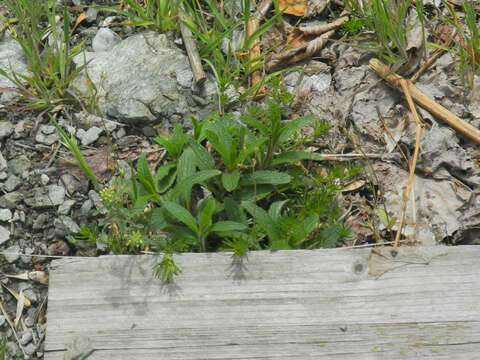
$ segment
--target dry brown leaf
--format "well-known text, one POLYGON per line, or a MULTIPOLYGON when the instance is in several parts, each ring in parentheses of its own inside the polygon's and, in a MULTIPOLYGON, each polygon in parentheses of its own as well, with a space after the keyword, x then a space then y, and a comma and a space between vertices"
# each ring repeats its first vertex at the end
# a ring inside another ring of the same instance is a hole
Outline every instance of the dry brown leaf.
POLYGON ((84 12, 82 12, 77 18, 76 20, 73 28, 72 31, 74 31, 81 22, 85 20, 86 16, 86 13, 84 12))
POLYGON ((348 183, 343 187, 341 191, 343 192, 347 192, 356 190, 364 186, 366 182, 365 180, 361 179, 359 180, 355 180, 348 183))
MULTIPOLYGON (((17 300, 17 302, 20 298, 20 293, 10 288, 3 284, 1 284, 4 288, 10 292, 12 296, 14 296, 17 300)), ((31 305, 31 303, 29 299, 25 297, 24 298, 24 304, 26 307, 30 307, 31 305)), ((23 293, 22 294, 23 296, 23 293)))
POLYGON ((285 13, 288 14, 296 16, 302 16, 306 15, 307 11, 307 0, 279 0, 279 8, 282 9, 286 8, 285 13))

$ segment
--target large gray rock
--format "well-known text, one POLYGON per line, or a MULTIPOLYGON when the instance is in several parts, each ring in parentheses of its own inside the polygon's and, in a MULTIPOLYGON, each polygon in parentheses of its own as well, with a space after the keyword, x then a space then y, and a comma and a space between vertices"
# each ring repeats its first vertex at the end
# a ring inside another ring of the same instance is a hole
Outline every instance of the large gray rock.
MULTIPOLYGON (((157 119, 167 119, 174 114, 186 115, 190 110, 186 99, 190 96, 193 76, 187 56, 170 42, 165 35, 152 32, 146 32, 131 36, 117 44, 109 51, 85 54, 88 63, 87 68, 88 75, 95 85, 98 91, 97 96, 98 104, 103 114, 126 122, 153 121, 157 119)), ((72 87, 82 95, 87 97, 91 90, 87 85, 85 74, 81 73, 72 83, 72 87)), ((76 65, 80 66, 84 64, 83 54, 75 58, 76 65)))
MULTIPOLYGON (((0 68, 10 74, 10 66, 16 73, 28 74, 27 65, 27 60, 21 47, 10 35, 8 30, 0 41, 0 68)), ((17 96, 18 94, 11 92, 0 92, 0 102, 6 102, 11 100, 17 96)), ((8 79, 0 75, 0 88, 16 88, 15 84, 8 80, 8 79)))

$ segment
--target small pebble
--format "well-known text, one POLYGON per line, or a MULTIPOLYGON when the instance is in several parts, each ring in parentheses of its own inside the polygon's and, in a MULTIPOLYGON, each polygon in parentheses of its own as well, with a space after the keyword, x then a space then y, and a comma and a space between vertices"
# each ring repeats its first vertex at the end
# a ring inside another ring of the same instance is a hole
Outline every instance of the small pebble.
POLYGON ((41 174, 40 179, 40 180, 42 184, 42 185, 46 186, 50 182, 50 178, 45 174, 41 174))
MULTIPOLYGON (((26 345, 31 342, 33 338, 32 331, 28 330, 22 334, 22 336, 19 342, 23 345, 26 345)), ((32 353, 29 354, 33 354, 33 351, 32 353)))
POLYGON ((10 209, 6 208, 2 209, 0 209, 0 221, 10 221, 8 220, 12 219, 12 213, 10 209))

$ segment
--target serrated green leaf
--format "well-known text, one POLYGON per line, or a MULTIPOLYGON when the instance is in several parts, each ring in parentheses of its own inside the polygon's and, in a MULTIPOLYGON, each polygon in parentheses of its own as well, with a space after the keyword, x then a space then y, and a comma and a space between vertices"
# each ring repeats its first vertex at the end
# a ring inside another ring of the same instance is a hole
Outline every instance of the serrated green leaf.
POLYGON ((235 201, 232 197, 226 197, 224 200, 224 206, 226 214, 228 219, 245 224, 247 224, 247 219, 245 214, 239 202, 235 201))
POLYGON ((207 149, 195 141, 191 141, 190 140, 189 145, 196 157, 196 163, 198 167, 200 170, 204 170, 215 169, 215 161, 211 154, 209 153, 207 149))
POLYGON ((147 214, 148 223, 150 230, 155 231, 159 231, 164 229, 168 224, 168 222, 165 217, 164 213, 164 209, 160 208, 155 208, 150 211, 147 214))
POLYGON ((274 189, 273 185, 265 184, 261 184, 253 186, 242 186, 236 191, 234 193, 235 198, 239 200, 260 200, 266 197, 271 194, 274 189))
POLYGON ((281 212, 283 207, 288 201, 289 200, 285 200, 281 201, 278 201, 271 204, 268 211, 269 216, 275 221, 279 221, 281 217, 281 212))
POLYGON ((138 179, 149 193, 151 194, 155 194, 155 187, 153 178, 150 172, 145 153, 142 153, 140 157, 138 158, 137 163, 137 175, 138 179))
POLYGON ((198 233, 198 227, 195 220, 188 210, 176 203, 171 201, 163 201, 162 208, 166 210, 171 217, 187 226, 191 230, 196 234, 198 233))
POLYGON ((202 202, 199 210, 198 217, 200 229, 202 231, 212 224, 212 218, 215 212, 216 208, 216 203, 215 199, 211 198, 210 198, 203 201, 202 202))
POLYGON ((186 191, 190 191, 195 184, 198 184, 210 179, 222 173, 218 170, 204 170, 200 171, 189 177, 180 183, 176 185, 172 193, 172 197, 175 198, 180 195, 185 193, 186 191))
POLYGON ((234 139, 225 127, 225 124, 221 121, 217 121, 214 123, 210 124, 206 131, 207 138, 211 144, 214 149, 220 154, 224 163, 228 170, 233 170, 235 166, 235 160, 237 152, 234 139))
POLYGON ((154 141, 163 146, 167 151, 169 155, 175 159, 179 157, 185 143, 188 139, 188 135, 184 134, 181 124, 177 124, 171 136, 167 137, 168 136, 159 136, 153 139, 154 141))
POLYGON ((252 216, 254 220, 267 235, 269 238, 271 244, 279 241, 282 237, 280 233, 277 225, 267 212, 263 209, 250 201, 242 201, 242 207, 252 216))
POLYGON ((289 183, 291 180, 291 176, 285 173, 277 171, 269 170, 259 170, 261 171, 256 171, 248 175, 240 181, 241 186, 242 185, 267 184, 276 185, 289 183))
POLYGON ((223 187, 229 192, 233 191, 234 190, 238 187, 238 185, 240 178, 240 173, 238 169, 230 173, 222 173, 222 174, 221 178, 223 187))
POLYGON ((294 243, 298 243, 304 240, 315 228, 319 220, 319 215, 317 214, 312 214, 295 227, 292 236, 294 243))
POLYGON ((212 232, 224 232, 239 231, 243 231, 249 228, 245 225, 241 223, 232 221, 220 221, 215 223, 210 227, 209 231, 212 232))
POLYGON ((283 144, 290 139, 291 136, 297 132, 317 119, 316 115, 309 115, 301 117, 294 119, 281 129, 281 134, 279 135, 278 142, 279 145, 283 144))

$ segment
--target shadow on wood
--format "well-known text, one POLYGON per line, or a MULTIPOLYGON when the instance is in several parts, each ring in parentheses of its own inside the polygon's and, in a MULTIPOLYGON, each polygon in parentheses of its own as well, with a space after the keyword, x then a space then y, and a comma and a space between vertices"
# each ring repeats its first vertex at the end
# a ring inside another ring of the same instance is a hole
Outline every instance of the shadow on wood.
POLYGON ((253 252, 243 261, 232 261, 231 254, 183 254, 174 257, 184 272, 171 285, 162 285, 152 274, 152 267, 158 259, 151 256, 108 256, 97 258, 78 258, 53 261, 50 278, 45 360, 69 359, 80 354, 90 360, 123 359, 401 359, 474 359, 480 355, 480 246, 459 247, 402 247, 397 257, 392 259, 387 249, 339 249, 304 251, 253 252))

